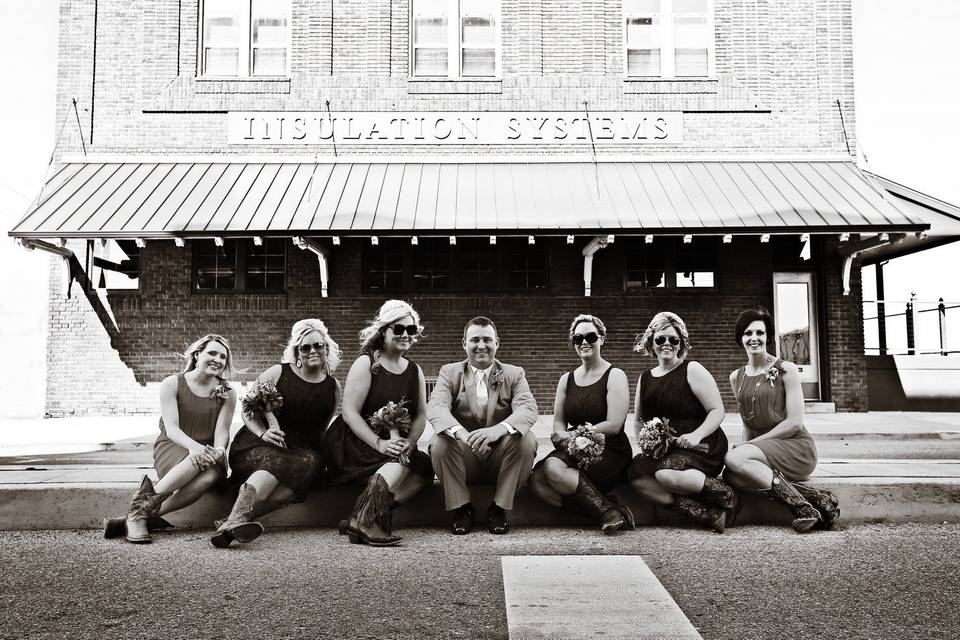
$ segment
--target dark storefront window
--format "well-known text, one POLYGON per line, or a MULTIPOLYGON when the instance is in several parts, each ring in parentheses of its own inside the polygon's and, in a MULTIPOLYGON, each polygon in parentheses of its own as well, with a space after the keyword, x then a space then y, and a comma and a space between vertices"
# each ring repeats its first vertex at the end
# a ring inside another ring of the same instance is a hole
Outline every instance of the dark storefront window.
POLYGON ((497 244, 491 245, 488 238, 458 238, 456 245, 450 245, 448 237, 436 238, 418 238, 418 245, 412 245, 409 239, 380 239, 377 247, 366 243, 363 254, 363 288, 368 291, 461 292, 547 290, 549 285, 548 268, 548 246, 544 240, 530 246, 526 238, 499 238, 497 244))
POLYGON ((218 246, 212 241, 197 241, 193 243, 194 250, 193 259, 194 289, 200 291, 228 291, 232 290, 255 291, 273 291, 285 289, 285 259, 286 241, 282 239, 264 239, 261 246, 257 246, 252 239, 224 240, 223 246, 218 246))
POLYGON ((644 238, 630 238, 626 243, 625 275, 624 280, 627 288, 715 288, 716 282, 717 254, 721 247, 717 238, 693 237, 690 243, 683 243, 682 238, 666 237, 654 238, 654 243, 646 243, 644 238))

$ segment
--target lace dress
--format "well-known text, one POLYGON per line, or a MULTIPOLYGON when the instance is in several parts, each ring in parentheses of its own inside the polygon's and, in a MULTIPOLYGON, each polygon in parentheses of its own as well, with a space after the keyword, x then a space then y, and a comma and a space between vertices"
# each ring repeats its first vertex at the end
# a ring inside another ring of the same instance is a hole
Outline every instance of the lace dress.
MULTIPOLYGON (((607 387, 609 375, 614 366, 609 366, 599 380, 589 385, 583 386, 576 384, 574 370, 568 373, 563 411, 568 425, 578 426, 588 423, 596 425, 607 419, 607 387)), ((627 435, 622 429, 615 435, 607 435, 605 447, 601 459, 580 471, 602 491, 607 492, 627 480, 627 470, 630 465, 632 451, 627 435)), ((578 468, 576 460, 564 451, 555 450, 536 465, 539 469, 546 459, 555 458, 562 460, 570 468, 578 468)))
POLYGON ((309 382, 298 376, 289 363, 285 363, 276 386, 283 399, 283 406, 274 413, 285 435, 286 449, 264 442, 244 426, 239 432, 231 445, 229 458, 235 484, 243 483, 255 470, 266 470, 294 492, 297 500, 301 500, 310 489, 318 484, 322 477, 321 438, 336 408, 336 383, 330 375, 319 382, 309 382))
MULTIPOLYGON (((376 451, 356 436, 341 415, 334 422, 324 436, 322 449, 327 466, 327 479, 330 484, 365 483, 383 464, 396 460, 376 451)), ((382 367, 372 369, 370 388, 360 411, 361 417, 369 423, 369 418, 378 410, 390 401, 399 402, 403 400, 412 420, 416 418, 419 405, 419 367, 409 360, 406 368, 401 374, 395 374, 382 367)), ((418 448, 411 457, 410 464, 411 471, 425 478, 433 480, 434 472, 429 456, 418 448)), ((371 357, 371 366, 375 360, 371 357)))
MULTIPOLYGON (((641 375, 641 416, 645 421, 655 417, 669 418, 669 423, 676 435, 690 434, 702 424, 707 412, 690 387, 687 375, 689 361, 685 361, 669 372, 659 377, 653 375, 651 369, 641 375)), ((631 479, 652 475, 658 469, 672 469, 676 470, 697 469, 709 476, 717 476, 723 468, 723 460, 728 448, 728 442, 723 430, 719 428, 701 442, 708 445, 708 452, 702 453, 673 447, 668 454, 658 461, 641 453, 634 458, 629 474, 631 479)))
MULTIPOLYGON (((750 438, 765 434, 786 418, 786 392, 782 375, 782 359, 777 359, 771 368, 776 367, 781 373, 771 384, 764 371, 754 376, 746 375, 744 366, 737 371, 736 382, 738 408, 750 438)), ((788 438, 776 438, 750 442, 764 453, 769 467, 781 471, 788 480, 804 480, 816 469, 818 457, 815 442, 805 427, 801 427, 796 433, 788 438)))

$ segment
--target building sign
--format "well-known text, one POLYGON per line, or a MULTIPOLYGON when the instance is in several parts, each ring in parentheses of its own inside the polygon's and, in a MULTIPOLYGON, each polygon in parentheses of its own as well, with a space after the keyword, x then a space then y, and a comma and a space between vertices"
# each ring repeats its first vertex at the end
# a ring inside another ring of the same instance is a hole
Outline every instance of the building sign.
POLYGON ((389 145, 394 144, 429 144, 486 145, 591 143, 609 145, 629 143, 681 143, 683 134, 682 112, 592 112, 588 118, 584 112, 356 112, 327 114, 319 112, 228 112, 228 144, 264 144, 314 145, 328 143, 389 145))

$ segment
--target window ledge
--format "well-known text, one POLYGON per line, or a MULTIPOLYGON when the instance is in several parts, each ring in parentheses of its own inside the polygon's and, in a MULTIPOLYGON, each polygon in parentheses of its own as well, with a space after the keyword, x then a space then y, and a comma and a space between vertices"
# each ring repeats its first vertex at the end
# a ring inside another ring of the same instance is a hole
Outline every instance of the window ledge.
POLYGON ((639 78, 629 77, 624 79, 624 92, 628 94, 718 94, 719 80, 715 78, 639 78))
POLYGON ((259 77, 247 78, 225 77, 195 77, 195 94, 290 94, 291 78, 287 77, 259 77))
POLYGON ((408 94, 502 94, 502 79, 496 78, 431 78, 409 77, 407 80, 408 94))

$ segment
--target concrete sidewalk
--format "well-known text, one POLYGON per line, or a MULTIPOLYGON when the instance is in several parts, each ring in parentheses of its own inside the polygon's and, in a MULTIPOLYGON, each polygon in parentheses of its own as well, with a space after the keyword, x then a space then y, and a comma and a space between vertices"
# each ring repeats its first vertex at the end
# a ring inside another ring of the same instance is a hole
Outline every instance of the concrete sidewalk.
MULTIPOLYGON (((17 421, 0 422, 0 450, 21 455, 83 451, 107 451, 99 464, 58 464, 55 458, 39 458, 33 463, 0 465, 0 529, 66 529, 99 527, 101 516, 122 513, 141 475, 153 476, 148 449, 158 430, 155 416, 17 421), (110 463, 126 448, 138 449, 135 463, 110 463)), ((914 459, 823 457, 811 481, 838 494, 845 522, 960 522, 960 458, 914 459)), ((854 445, 889 439, 908 449, 921 441, 960 440, 960 414, 912 413, 872 413, 864 414, 817 414, 808 416, 807 426, 817 440, 854 440, 854 445)), ((350 508, 359 488, 341 487, 313 492, 303 504, 293 505, 264 519, 267 525, 333 526, 350 508)), ((398 526, 447 526, 447 516, 442 510, 442 489, 435 483, 397 513, 398 526)), ((547 506, 521 489, 511 521, 518 525, 549 526, 586 523, 575 515, 547 506)), ((206 496, 194 505, 169 517, 181 527, 203 527, 228 513, 234 496, 229 493, 206 496)), ((740 523, 790 523, 786 509, 749 494, 740 523)), ((642 502, 626 485, 615 492, 636 514, 638 523, 677 522, 671 513, 642 502)), ((551 416, 542 416, 535 429, 540 445, 538 460, 550 451, 551 416)), ((741 440, 741 425, 738 415, 728 415, 722 426, 732 442, 741 440)), ((481 510, 490 500, 490 487, 480 487, 473 503, 481 510)), ((943 448, 956 451, 955 442, 943 442, 943 448)), ((421 442, 425 448, 430 429, 421 442)))

